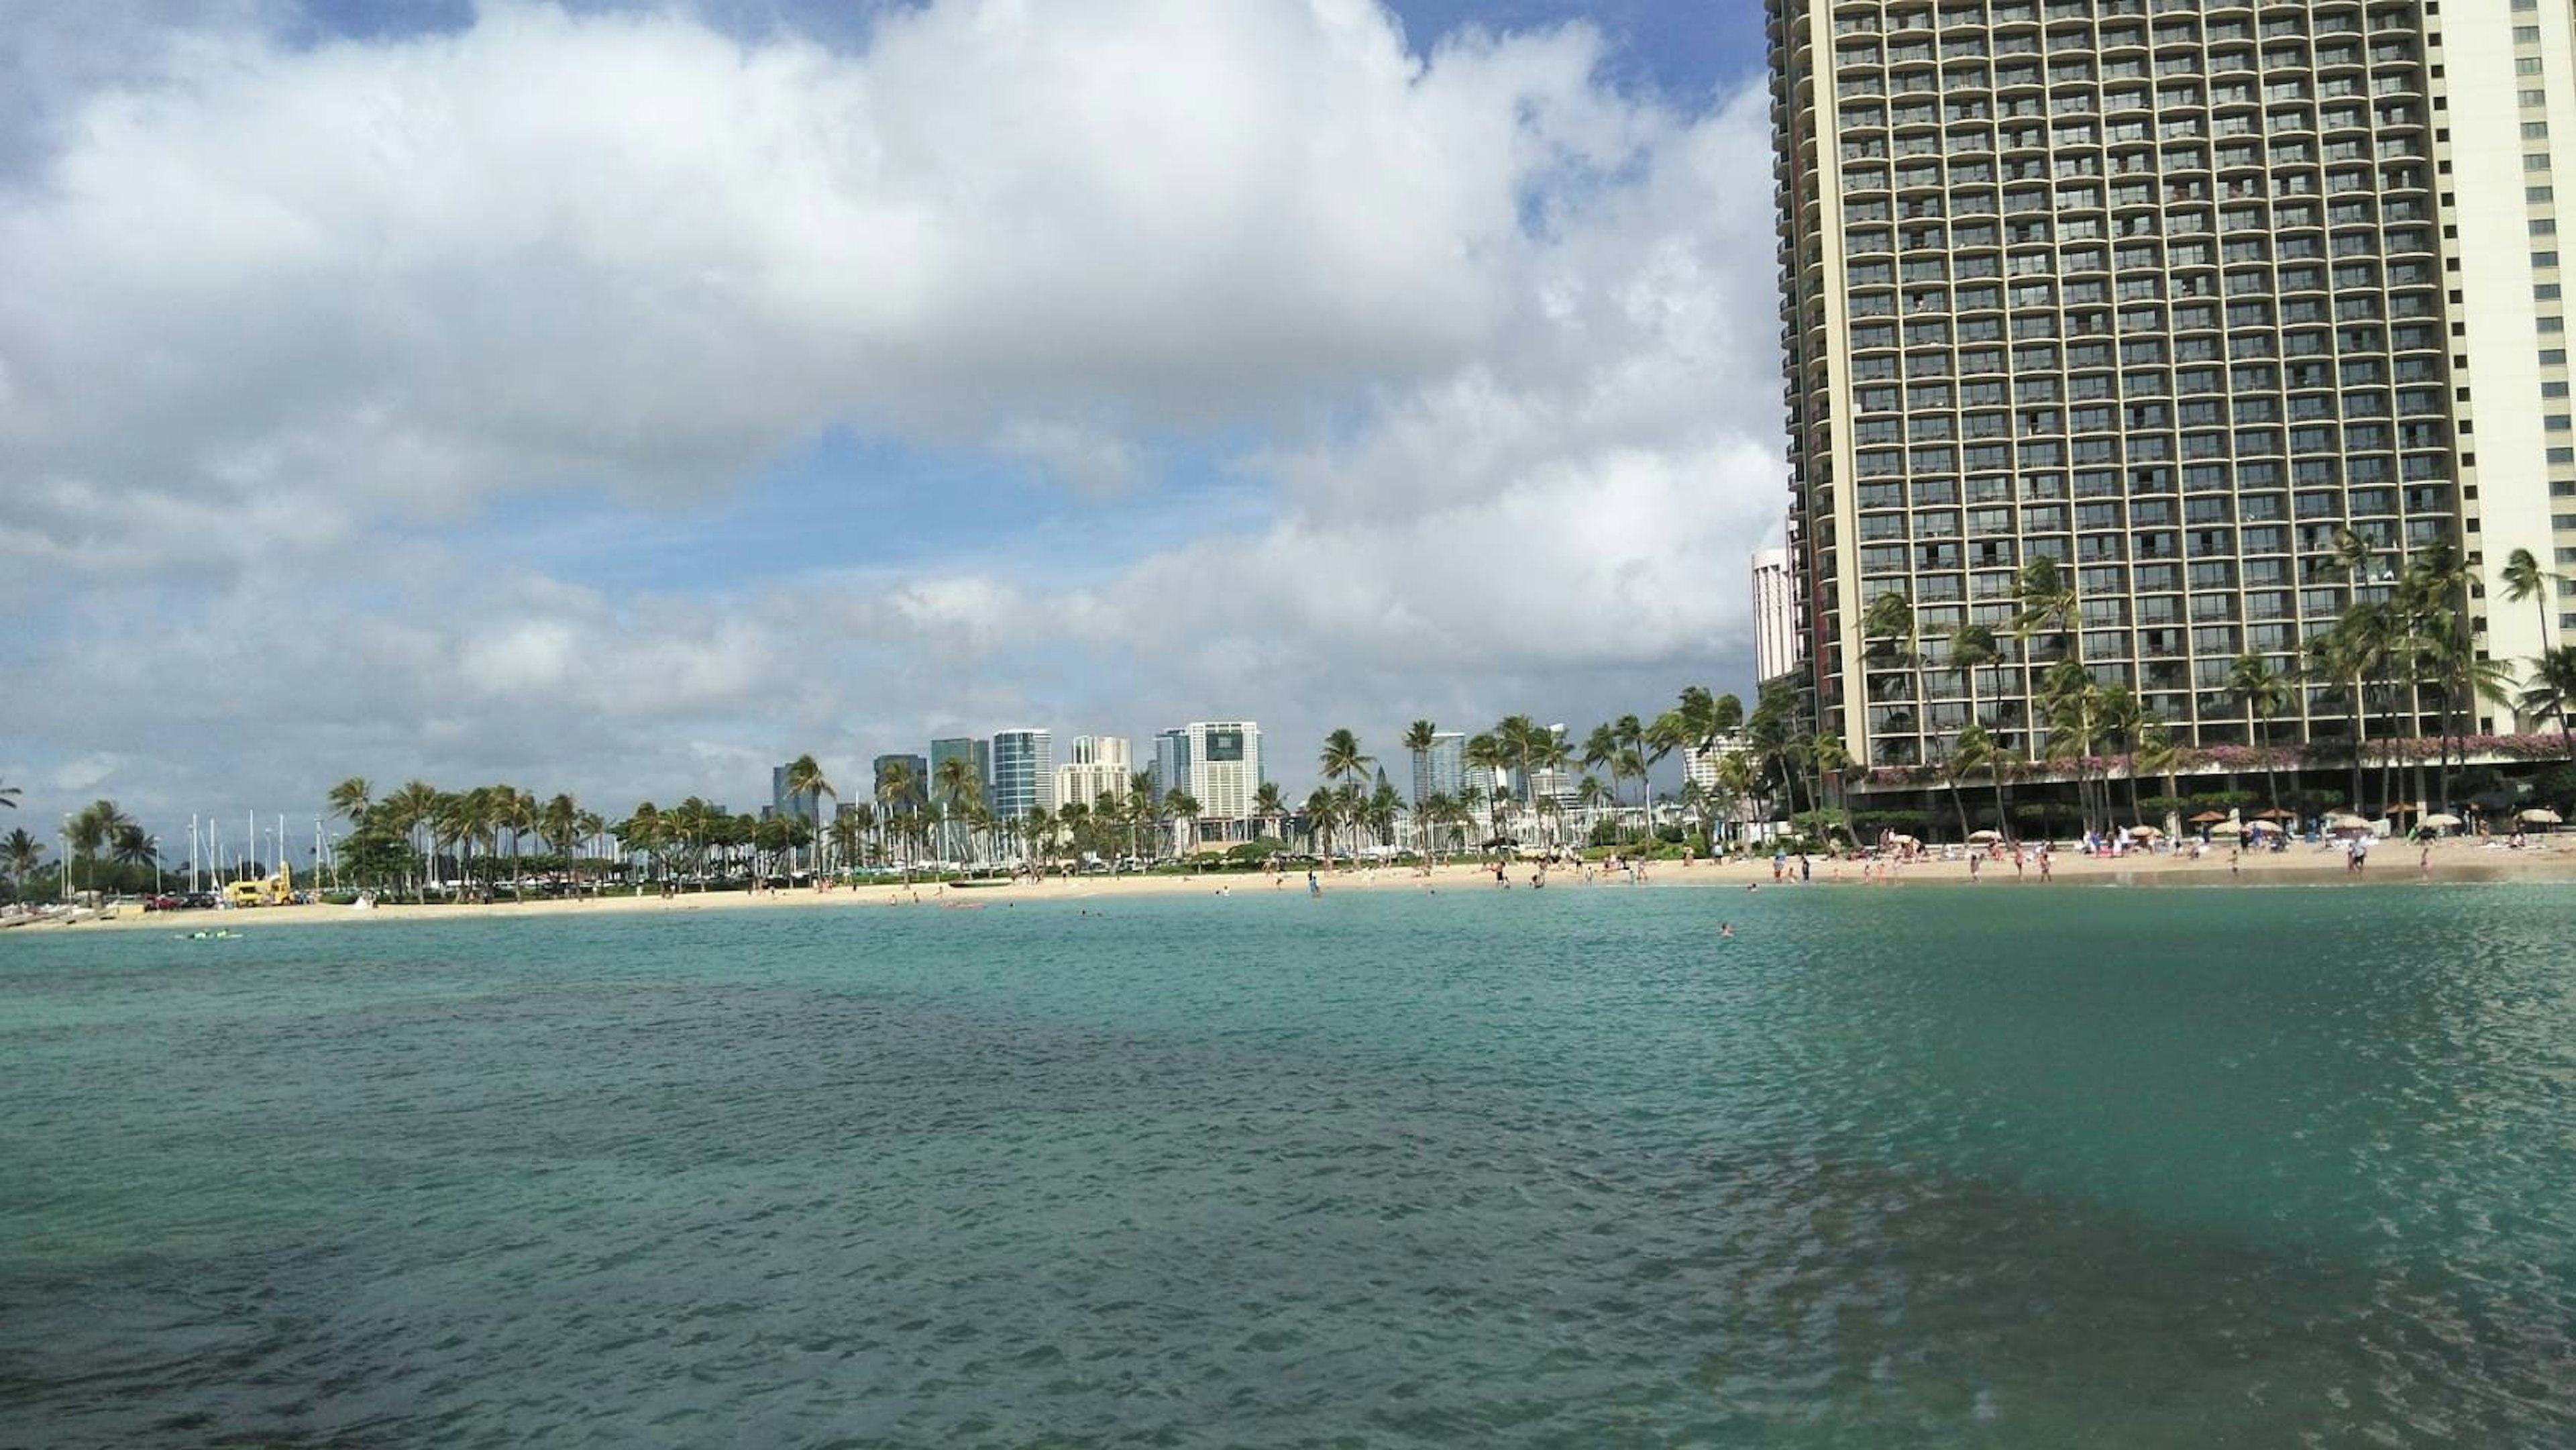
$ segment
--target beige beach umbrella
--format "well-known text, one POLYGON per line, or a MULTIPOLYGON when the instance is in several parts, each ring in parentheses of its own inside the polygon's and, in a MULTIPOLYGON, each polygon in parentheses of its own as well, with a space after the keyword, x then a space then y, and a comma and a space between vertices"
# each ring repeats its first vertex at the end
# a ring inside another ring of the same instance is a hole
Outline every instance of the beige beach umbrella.
POLYGON ((2562 823, 2562 817, 2555 811, 2544 807, 2525 809, 2519 813, 2518 818, 2521 822, 2528 824, 2557 825, 2562 823))
POLYGON ((1990 829, 1981 829, 1971 833, 1966 839, 1971 843, 1991 843, 2002 839, 1997 831, 1990 829))
POLYGON ((2128 834, 2133 838, 2152 838, 2162 836, 2163 832, 2155 826, 2142 824, 2130 828, 2128 834))
POLYGON ((2352 830, 2364 830, 2369 828, 2370 823, 2362 817, 2348 813, 2339 813, 2329 818, 2328 824, 2331 829, 2339 831, 2352 830))
POLYGON ((2255 834, 2280 834, 2283 828, 2273 821, 2267 820, 2257 820, 2247 824, 2245 829, 2255 834))
POLYGON ((2447 813, 2435 813, 2424 818, 2420 825, 2438 829, 2457 829, 2465 824, 2461 818, 2447 813))
POLYGON ((2213 837, 2232 838, 2244 835, 2247 827, 2232 821, 2224 821, 2211 827, 2210 833, 2213 837))

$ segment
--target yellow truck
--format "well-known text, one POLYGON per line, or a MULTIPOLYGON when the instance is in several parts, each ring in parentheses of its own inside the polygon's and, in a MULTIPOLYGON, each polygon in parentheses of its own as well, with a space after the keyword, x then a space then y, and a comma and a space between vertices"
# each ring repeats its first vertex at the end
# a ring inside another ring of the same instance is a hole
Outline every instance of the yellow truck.
POLYGON ((228 884, 223 891, 226 906, 238 908, 288 905, 294 900, 290 868, 282 863, 277 873, 266 879, 241 881, 228 884))

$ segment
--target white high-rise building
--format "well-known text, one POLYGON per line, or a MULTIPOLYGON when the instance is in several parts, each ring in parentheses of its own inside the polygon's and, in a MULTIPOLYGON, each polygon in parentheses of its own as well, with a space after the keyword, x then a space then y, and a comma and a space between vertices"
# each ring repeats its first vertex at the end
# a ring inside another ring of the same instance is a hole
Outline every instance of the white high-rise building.
MULTIPOLYGON (((2425 37, 2439 55, 2448 143, 2437 132, 2434 145, 2447 164, 2445 240, 2456 252, 2450 276, 2456 320, 2465 324, 2466 390, 2475 434, 2460 441, 2477 452, 2474 479, 2470 549, 2482 588, 2486 653, 2526 679, 2543 649, 2576 640, 2576 405, 2571 405, 2563 247, 2576 246, 2576 189, 2565 214, 2557 207, 2555 146, 2576 146, 2576 4, 2568 0, 2486 0, 2451 7, 2425 37), (2543 581, 2544 599, 2512 601, 2503 575, 2517 548, 2559 578, 2543 581)), ((2524 716, 2520 728, 2543 729, 2539 719, 2524 716)), ((2576 188, 2576 154, 2566 179, 2576 188)))
POLYGON ((1131 780, 1130 743, 1125 737, 1078 735, 1067 741, 1067 760, 1055 768, 1054 810, 1077 804, 1088 807, 1103 795, 1123 796, 1131 780))
POLYGON ((1798 659, 1796 585, 1789 552, 1785 547, 1760 550, 1752 556, 1751 569, 1757 681, 1774 680, 1794 668, 1798 659))
POLYGON ((1249 840, 1257 830, 1253 804, 1263 779, 1259 727, 1252 721, 1192 722, 1183 728, 1183 763, 1187 783, 1183 788, 1200 803, 1199 826, 1201 840, 1249 840))

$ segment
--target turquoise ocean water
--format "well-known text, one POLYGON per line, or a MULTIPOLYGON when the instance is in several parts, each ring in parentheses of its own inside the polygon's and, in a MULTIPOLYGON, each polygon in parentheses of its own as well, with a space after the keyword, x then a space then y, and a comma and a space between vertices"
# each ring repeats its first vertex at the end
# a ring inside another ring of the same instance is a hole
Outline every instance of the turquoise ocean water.
POLYGON ((257 928, 232 943, 67 933, 0 939, 0 1446, 2535 1446, 2576 1445, 2576 888, 1665 890, 1566 886, 1541 893, 1242 895, 1075 904, 257 928))

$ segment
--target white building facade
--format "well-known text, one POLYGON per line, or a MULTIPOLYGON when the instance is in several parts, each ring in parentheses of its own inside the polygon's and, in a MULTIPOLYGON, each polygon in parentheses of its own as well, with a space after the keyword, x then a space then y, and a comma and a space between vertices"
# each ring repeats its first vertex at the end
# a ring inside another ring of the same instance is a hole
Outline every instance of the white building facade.
POLYGON ((1055 767, 1053 810, 1076 804, 1088 807, 1104 795, 1118 797, 1125 795, 1132 771, 1130 743, 1125 737, 1078 735, 1066 741, 1065 761, 1055 767))
POLYGON ((1258 832, 1253 805, 1263 780, 1260 731, 1256 722, 1247 721, 1193 722, 1183 728, 1185 790, 1198 801, 1200 840, 1246 840, 1258 832))
POLYGON ((1783 547, 1757 551, 1750 560, 1757 680, 1769 681, 1793 670, 1799 658, 1795 580, 1789 551, 1783 547))

